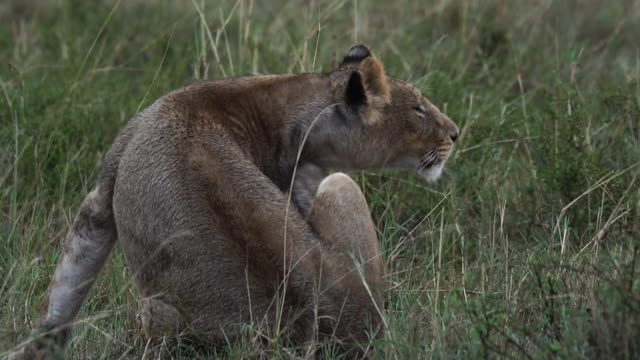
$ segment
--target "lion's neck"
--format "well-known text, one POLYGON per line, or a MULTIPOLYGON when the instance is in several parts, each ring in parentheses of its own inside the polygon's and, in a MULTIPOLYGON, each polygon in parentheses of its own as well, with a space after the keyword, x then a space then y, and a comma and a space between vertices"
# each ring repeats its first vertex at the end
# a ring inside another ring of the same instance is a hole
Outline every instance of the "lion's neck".
POLYGON ((263 83, 257 78, 252 91, 252 100, 248 108, 253 110, 249 116, 255 130, 249 134, 245 131, 241 136, 246 137, 243 141, 249 148, 250 153, 256 164, 281 190, 285 191, 289 189, 299 153, 302 162, 306 161, 311 153, 316 153, 320 150, 315 148, 315 139, 326 124, 321 124, 324 119, 322 115, 330 112, 333 106, 331 89, 328 78, 315 74, 294 76, 268 77, 263 83))

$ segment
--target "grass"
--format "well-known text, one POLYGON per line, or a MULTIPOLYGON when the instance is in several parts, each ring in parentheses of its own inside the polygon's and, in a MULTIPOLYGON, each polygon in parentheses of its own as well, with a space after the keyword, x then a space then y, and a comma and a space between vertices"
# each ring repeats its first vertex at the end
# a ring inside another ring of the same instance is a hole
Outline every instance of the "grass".
MULTIPOLYGON (((330 70, 350 45, 364 41, 381 57, 389 73, 413 82, 464 130, 442 180, 432 187, 408 173, 355 174, 370 203, 387 266, 386 320, 389 325, 385 339, 376 344, 378 358, 637 358, 640 354, 640 109, 640 5, 631 0, 602 3, 595 0, 539 1, 469 0, 411 1, 225 1, 215 4, 202 1, 10 1, 0 4, 0 186, 0 357, 26 339, 35 324, 66 233, 82 199, 92 186, 102 159, 119 130, 134 113, 168 91, 192 81, 238 75, 330 70)), ((112 256, 83 309, 72 345, 74 358, 139 358, 146 351, 136 324, 137 295, 118 249, 112 256)), ((249 339, 221 350, 226 357, 290 357, 295 352, 273 341, 265 347, 255 347, 249 339)))

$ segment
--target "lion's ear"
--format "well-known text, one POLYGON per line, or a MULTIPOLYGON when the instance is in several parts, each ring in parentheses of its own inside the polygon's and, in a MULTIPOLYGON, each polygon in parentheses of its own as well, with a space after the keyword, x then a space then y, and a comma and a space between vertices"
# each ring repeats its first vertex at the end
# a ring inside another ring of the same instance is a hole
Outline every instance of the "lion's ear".
POLYGON ((373 57, 368 57, 359 65, 358 70, 354 70, 349 77, 345 92, 345 101, 347 105, 357 111, 365 124, 369 125, 373 124, 382 118, 382 112, 384 108, 390 101, 390 93, 386 75, 381 63, 373 57))
POLYGON ((386 74, 385 74, 383 66, 377 59, 371 57, 364 60, 360 65, 360 69, 365 87, 368 97, 372 96, 379 98, 386 106, 390 101, 390 92, 386 74))

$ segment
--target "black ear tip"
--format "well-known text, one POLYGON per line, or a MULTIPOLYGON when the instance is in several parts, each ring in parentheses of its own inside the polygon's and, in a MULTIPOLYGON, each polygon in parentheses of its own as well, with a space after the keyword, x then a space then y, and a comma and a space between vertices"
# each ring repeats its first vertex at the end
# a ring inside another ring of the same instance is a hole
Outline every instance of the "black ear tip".
POLYGON ((358 56, 365 57, 371 56, 371 52, 369 48, 366 45, 362 44, 358 44, 353 46, 348 50, 347 56, 358 56))
POLYGON ((350 48, 344 58, 342 64, 354 63, 358 63, 362 61, 368 57, 372 56, 372 54, 368 47, 362 44, 358 44, 350 48))

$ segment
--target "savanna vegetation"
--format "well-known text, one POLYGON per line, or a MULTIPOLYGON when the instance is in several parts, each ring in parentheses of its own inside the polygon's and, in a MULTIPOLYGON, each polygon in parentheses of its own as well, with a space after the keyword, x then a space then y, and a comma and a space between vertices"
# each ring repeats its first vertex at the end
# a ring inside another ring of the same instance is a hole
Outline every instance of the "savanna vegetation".
MULTIPOLYGON (((93 185, 103 156, 126 121, 162 94, 190 82, 241 75, 331 70, 353 43, 367 43, 384 63, 389 74, 413 82, 463 130, 442 179, 433 186, 406 172, 354 173, 369 202, 386 263, 387 283, 384 338, 373 343, 376 358, 636 358, 640 356, 640 78, 640 3, 632 0, 604 1, 591 0, 479 1, 465 0, 393 1, 373 0, 205 1, 121 0, 4 0, 0 5, 0 358, 29 339, 30 329, 35 326, 66 234, 80 202, 93 185)), ((119 250, 114 251, 80 315, 69 354, 76 358, 140 358, 149 350, 139 334, 136 313, 139 299, 119 250)), ((170 354, 175 357, 282 358, 311 355, 311 348, 286 348, 278 338, 265 339, 248 327, 246 339, 211 354, 183 343, 170 354)))

